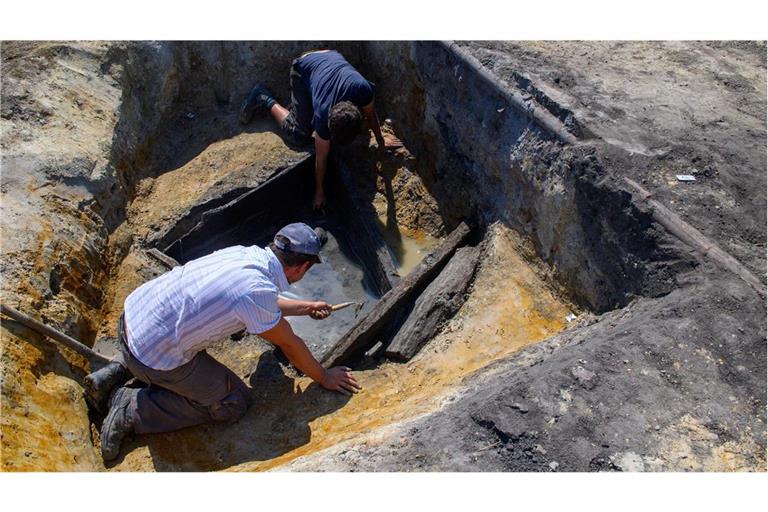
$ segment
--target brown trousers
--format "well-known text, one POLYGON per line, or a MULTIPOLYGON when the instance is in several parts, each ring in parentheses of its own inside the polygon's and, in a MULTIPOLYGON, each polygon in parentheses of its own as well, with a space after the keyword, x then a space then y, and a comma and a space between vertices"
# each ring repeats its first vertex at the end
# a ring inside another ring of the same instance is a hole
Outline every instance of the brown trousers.
POLYGON ((202 350, 190 362, 171 370, 155 370, 144 365, 130 353, 126 341, 123 315, 118 322, 118 338, 121 351, 117 358, 136 378, 150 386, 139 389, 132 396, 130 409, 136 434, 166 432, 208 422, 220 422, 233 423, 242 417, 252 402, 251 392, 244 382, 228 368, 202 350))

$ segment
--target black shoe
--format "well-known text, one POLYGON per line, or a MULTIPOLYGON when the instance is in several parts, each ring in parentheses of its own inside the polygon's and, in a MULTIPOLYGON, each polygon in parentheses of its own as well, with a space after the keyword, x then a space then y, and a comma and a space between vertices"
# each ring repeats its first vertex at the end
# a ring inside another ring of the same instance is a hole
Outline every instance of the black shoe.
POLYGON ((274 102, 274 99, 267 89, 260 85, 256 85, 251 91, 246 99, 242 104, 239 118, 240 124, 246 124, 250 122, 255 113, 266 113, 274 102))
POLYGON ((118 363, 113 361, 97 371, 87 375, 84 380, 84 396, 88 404, 100 414, 105 415, 108 409, 108 400, 113 389, 123 385, 131 376, 127 369, 118 363))
POLYGON ((130 408, 131 395, 137 391, 124 387, 120 387, 111 394, 109 401, 109 411, 102 425, 100 434, 101 440, 101 450, 102 456, 105 462, 113 460, 118 456, 121 445, 126 436, 130 434, 134 431, 130 408))

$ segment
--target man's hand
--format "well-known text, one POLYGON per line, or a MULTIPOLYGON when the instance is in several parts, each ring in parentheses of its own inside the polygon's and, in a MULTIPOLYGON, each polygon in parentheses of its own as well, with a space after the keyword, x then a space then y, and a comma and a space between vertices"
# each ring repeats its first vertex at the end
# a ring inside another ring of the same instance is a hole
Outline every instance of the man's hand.
POLYGON ((318 302, 313 302, 310 306, 309 316, 316 320, 321 320, 327 318, 332 312, 331 305, 325 302, 321 301, 316 301, 318 302))
POLYGON ((402 141, 398 138, 391 135, 386 135, 383 137, 384 143, 384 148, 389 149, 395 149, 403 147, 402 141))
POLYGON ((403 147, 403 144, 401 140, 391 135, 382 135, 381 138, 376 140, 378 153, 383 156, 386 153, 393 153, 395 150, 403 147))
POLYGON ((325 377, 321 383, 324 388, 342 393, 349 396, 361 390, 361 387, 351 373, 351 369, 347 367, 334 367, 327 370, 326 371, 325 377))
POLYGON ((326 200, 325 195, 323 190, 317 190, 315 194, 313 199, 312 206, 313 210, 322 210, 325 205, 326 200))

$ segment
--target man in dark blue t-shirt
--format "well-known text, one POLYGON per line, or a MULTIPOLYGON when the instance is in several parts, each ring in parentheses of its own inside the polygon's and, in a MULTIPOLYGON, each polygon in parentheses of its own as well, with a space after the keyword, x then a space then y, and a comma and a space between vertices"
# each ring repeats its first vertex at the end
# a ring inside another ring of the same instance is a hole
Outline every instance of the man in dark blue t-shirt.
POLYGON ((291 103, 288 109, 279 104, 265 88, 259 85, 255 86, 243 104, 240 114, 240 121, 245 124, 250 121, 255 112, 269 112, 282 129, 290 142, 300 146, 310 143, 315 131, 315 192, 313 203, 315 210, 325 204, 324 179, 331 142, 335 144, 348 144, 362 131, 363 117, 374 134, 380 149, 397 147, 401 145, 400 141, 392 137, 386 138, 382 135, 374 105, 374 84, 368 81, 336 51, 322 50, 306 53, 292 63, 290 77, 291 103))

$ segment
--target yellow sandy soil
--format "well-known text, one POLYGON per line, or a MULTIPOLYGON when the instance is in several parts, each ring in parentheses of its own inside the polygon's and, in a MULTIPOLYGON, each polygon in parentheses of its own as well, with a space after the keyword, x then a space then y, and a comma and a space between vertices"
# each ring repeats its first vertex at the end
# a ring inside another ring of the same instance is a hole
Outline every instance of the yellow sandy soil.
MULTIPOLYGON (((356 372, 364 391, 349 400, 321 389, 306 378, 287 377, 251 381, 258 402, 241 421, 232 426, 205 426, 157 436, 143 436, 127 448, 129 452, 115 470, 205 470, 233 468, 237 470, 258 471, 272 469, 301 456, 316 452, 399 421, 418 416, 437 409, 445 397, 457 388, 462 379, 480 368, 525 346, 548 337, 564 328, 568 307, 556 298, 517 253, 517 243, 511 232, 503 226, 495 226, 491 244, 468 301, 443 332, 428 344, 414 360, 405 364, 387 363, 376 369, 356 372)), ((253 371, 263 347, 231 343, 218 346, 213 353, 242 376, 253 371)))

